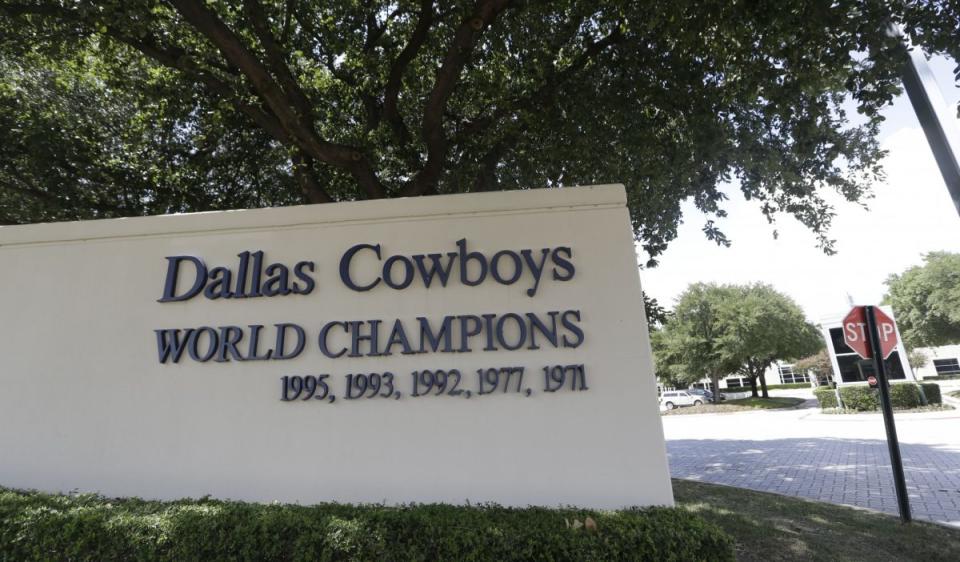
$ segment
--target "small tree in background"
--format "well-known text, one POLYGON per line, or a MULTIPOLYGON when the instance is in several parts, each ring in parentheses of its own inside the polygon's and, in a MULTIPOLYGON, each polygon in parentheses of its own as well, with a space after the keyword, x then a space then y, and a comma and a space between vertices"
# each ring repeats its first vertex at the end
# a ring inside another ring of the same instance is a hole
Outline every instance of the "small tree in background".
POLYGON ((832 373, 832 363, 828 353, 825 348, 815 354, 798 360, 794 364, 794 369, 800 371, 813 374, 818 380, 827 380, 832 373))
POLYGON ((917 350, 913 350, 909 352, 907 357, 909 365, 914 369, 919 369, 925 367, 929 363, 929 359, 927 355, 923 351, 917 350))

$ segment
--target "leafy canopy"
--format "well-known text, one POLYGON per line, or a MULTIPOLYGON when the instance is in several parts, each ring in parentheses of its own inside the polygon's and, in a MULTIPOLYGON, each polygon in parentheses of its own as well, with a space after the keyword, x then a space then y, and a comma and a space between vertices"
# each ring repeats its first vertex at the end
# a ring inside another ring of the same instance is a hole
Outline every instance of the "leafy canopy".
POLYGON ((666 381, 685 386, 706 378, 723 376, 739 370, 740 362, 725 352, 721 343, 724 338, 723 308, 734 296, 734 289, 727 285, 696 283, 690 285, 679 297, 672 316, 661 329, 653 333, 651 338, 658 377, 666 381))
POLYGON ((769 285, 759 283, 742 286, 729 287, 730 294, 724 302, 720 319, 723 329, 723 335, 719 342, 724 353, 741 364, 739 372, 750 377, 758 377, 776 361, 798 359, 812 354, 824 347, 823 339, 816 327, 806 321, 804 313, 791 298, 777 291, 769 285))
MULTIPOLYGON (((0 223, 10 223, 563 185, 622 181, 627 187, 634 230, 649 255, 656 257, 676 234, 682 200, 691 199, 712 217, 723 217, 721 185, 731 180, 771 218, 787 212, 812 229, 829 251, 827 229, 834 212, 821 196, 833 189, 852 202, 866 199, 870 182, 879 179, 878 112, 898 91, 898 72, 903 53, 884 32, 889 23, 900 24, 914 42, 934 52, 960 54, 959 9, 950 2, 848 0, 800 2, 705 0, 701 1, 359 0, 324 2, 301 0, 109 0, 0 0, 0 124, 8 134, 0 152, 0 223), (850 101, 862 115, 853 121, 846 113, 850 101)), ((721 244, 727 240, 711 218, 703 231, 721 244)))
POLYGON ((753 378, 760 376, 774 361, 795 359, 814 353, 824 346, 817 329, 806 321, 802 311, 794 301, 766 284, 726 285, 697 283, 692 285, 679 297, 675 310, 662 329, 653 335, 653 344, 658 376, 675 383, 690 384, 703 378, 724 376, 738 372, 753 378))
POLYGON ((911 267, 902 273, 889 276, 885 282, 888 290, 883 302, 893 307, 899 329, 906 345, 911 348, 960 343, 960 254, 945 252, 930 252, 923 257, 924 265, 911 267))

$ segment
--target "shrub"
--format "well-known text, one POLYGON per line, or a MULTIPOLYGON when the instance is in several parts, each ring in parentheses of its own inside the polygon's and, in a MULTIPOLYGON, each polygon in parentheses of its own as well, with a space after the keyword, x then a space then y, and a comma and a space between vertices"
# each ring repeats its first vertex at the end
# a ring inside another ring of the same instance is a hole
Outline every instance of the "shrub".
POLYGON ((941 391, 939 385, 935 383, 920 383, 928 403, 929 404, 942 404, 942 400, 941 391))
POLYGON ((872 389, 867 386, 844 386, 840 388, 840 396, 845 408, 860 411, 867 411, 876 410, 879 404, 878 393, 875 389, 872 389))
POLYGON ((916 384, 910 383, 893 384, 890 390, 890 396, 891 406, 896 409, 905 409, 916 408, 921 405, 921 401, 919 392, 919 388, 916 384))
POLYGON ((386 560, 391 561, 426 560, 673 560, 734 561, 732 539, 714 525, 689 512, 672 508, 638 508, 605 512, 579 509, 507 508, 491 505, 471 506, 417 505, 395 507, 325 504, 309 506, 231 502, 205 499, 158 502, 129 499, 112 500, 92 495, 56 495, 0 489, 0 560, 284 560, 386 560), (589 516, 595 525, 582 526, 589 516))
MULTIPOLYGON (((841 387, 840 394, 845 408, 860 411, 871 411, 879 409, 879 390, 870 388, 864 385, 841 387)), ((891 385, 890 392, 891 406, 896 409, 908 409, 920 407, 921 403, 919 388, 915 383, 899 383, 891 385)), ((936 395, 939 401, 939 391, 936 395)))
POLYGON ((838 407, 835 391, 833 388, 818 388, 814 390, 814 394, 819 404, 820 408, 825 409, 838 407))

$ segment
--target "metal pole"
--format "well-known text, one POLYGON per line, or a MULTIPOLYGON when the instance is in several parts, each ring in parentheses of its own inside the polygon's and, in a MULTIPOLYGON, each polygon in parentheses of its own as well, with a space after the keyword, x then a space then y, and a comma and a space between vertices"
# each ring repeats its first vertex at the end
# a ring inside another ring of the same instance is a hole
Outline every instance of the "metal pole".
POLYGON ((883 360, 875 316, 874 306, 865 306, 866 318, 869 336, 871 356, 873 360, 881 397, 881 404, 895 486, 901 521, 906 523, 911 521, 911 515, 900 451, 890 399, 888 380, 883 360))
POLYGON ((947 109, 933 74, 922 53, 915 49, 906 54, 906 60, 902 69, 902 82, 926 137, 956 209, 960 214, 960 134, 958 134, 956 119, 947 114, 947 109))

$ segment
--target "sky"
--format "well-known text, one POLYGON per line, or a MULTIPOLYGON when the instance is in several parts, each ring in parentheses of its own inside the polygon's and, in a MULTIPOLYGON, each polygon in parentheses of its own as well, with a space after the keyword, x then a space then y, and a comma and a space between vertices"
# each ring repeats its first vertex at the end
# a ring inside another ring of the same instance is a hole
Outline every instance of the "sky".
MULTIPOLYGON (((879 304, 885 292, 884 282, 889 275, 922 263, 922 254, 940 250, 960 252, 960 220, 910 103, 904 93, 884 113, 886 119, 879 134, 882 146, 890 152, 884 160, 886 180, 873 186, 875 197, 868 202, 868 211, 837 196, 829 197, 837 213, 829 235, 836 240, 836 254, 828 257, 816 245, 816 238, 809 230, 787 214, 780 217, 775 225, 768 224, 757 203, 745 201, 736 186, 726 189, 728 216, 716 221, 733 245, 727 249, 707 240, 701 229, 707 217, 688 201, 683 205, 683 221, 677 237, 660 257, 658 267, 641 270, 641 282, 646 293, 670 309, 690 282, 738 283, 765 282, 793 298, 813 323, 844 314, 849 308, 848 294, 855 304, 879 304), (774 239, 775 228, 780 236, 774 239)), ((954 61, 940 57, 929 61, 951 117, 955 117, 960 93, 953 80, 954 61)))

